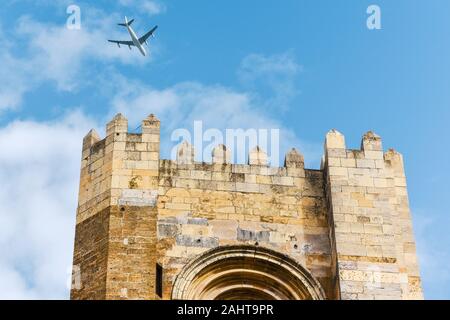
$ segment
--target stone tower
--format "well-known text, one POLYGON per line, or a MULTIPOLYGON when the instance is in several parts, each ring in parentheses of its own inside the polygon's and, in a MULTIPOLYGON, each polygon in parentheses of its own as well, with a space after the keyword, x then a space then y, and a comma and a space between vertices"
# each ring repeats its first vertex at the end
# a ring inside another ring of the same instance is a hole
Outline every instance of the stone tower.
POLYGON ((360 150, 347 150, 343 135, 333 129, 326 136, 321 170, 304 169, 304 157, 295 148, 286 155, 284 168, 269 167, 267 154, 259 146, 250 152, 248 165, 230 164, 231 154, 223 144, 212 151, 212 163, 195 163, 194 158, 195 149, 187 143, 180 144, 176 160, 160 160, 160 121, 153 115, 142 121, 142 134, 128 133, 128 120, 119 114, 107 125, 106 136, 103 140, 93 130, 84 138, 75 242, 72 299, 249 299, 393 299, 423 299, 412 228, 402 156, 394 150, 383 152, 381 138, 370 131, 364 135, 360 150))

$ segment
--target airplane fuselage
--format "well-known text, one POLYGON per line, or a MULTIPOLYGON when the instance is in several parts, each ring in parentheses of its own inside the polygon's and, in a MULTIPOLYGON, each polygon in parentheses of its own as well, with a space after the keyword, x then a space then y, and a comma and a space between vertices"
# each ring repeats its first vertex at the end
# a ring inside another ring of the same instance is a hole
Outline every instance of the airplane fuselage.
POLYGON ((141 37, 137 36, 131 25, 134 21, 134 19, 128 21, 126 16, 124 23, 120 23, 117 25, 121 26, 126 27, 130 37, 131 41, 108 40, 109 42, 114 43, 120 48, 120 45, 128 46, 131 50, 134 45, 144 57, 147 53, 144 47, 144 44, 148 45, 147 39, 153 35, 158 26, 155 26, 141 37))
POLYGON ((129 24, 127 27, 127 29, 134 44, 139 50, 143 56, 146 56, 146 51, 142 44, 140 43, 139 39, 134 31, 129 24))

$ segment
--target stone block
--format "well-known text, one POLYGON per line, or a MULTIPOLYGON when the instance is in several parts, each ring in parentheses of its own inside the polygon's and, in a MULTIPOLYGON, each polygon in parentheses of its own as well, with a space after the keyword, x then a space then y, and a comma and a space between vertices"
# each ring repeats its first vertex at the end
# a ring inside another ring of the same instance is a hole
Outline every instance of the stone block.
POLYGON ((342 167, 351 168, 355 168, 356 166, 356 159, 352 158, 348 159, 345 158, 341 158, 340 161, 342 167))
POLYGON ((237 240, 242 241, 261 241, 268 242, 270 238, 270 232, 268 231, 260 231, 244 230, 238 227, 237 232, 237 240))
POLYGON ((375 162, 374 160, 364 159, 356 159, 356 162, 357 168, 367 168, 372 169, 376 168, 375 162))
POLYGON ((127 189, 122 189, 122 193, 120 198, 118 200, 118 205, 126 205, 144 207, 146 206, 153 207, 156 205, 158 194, 158 190, 149 190, 127 189))
POLYGON ((174 238, 179 232, 179 230, 178 225, 172 224, 165 224, 162 223, 158 224, 158 237, 161 238, 174 238))
POLYGON ((332 176, 347 176, 348 174, 347 168, 341 167, 329 167, 329 174, 332 176))
POLYGON ((177 245, 188 247, 214 248, 218 246, 218 240, 217 238, 207 237, 198 237, 187 235, 177 235, 176 237, 176 241, 177 245))

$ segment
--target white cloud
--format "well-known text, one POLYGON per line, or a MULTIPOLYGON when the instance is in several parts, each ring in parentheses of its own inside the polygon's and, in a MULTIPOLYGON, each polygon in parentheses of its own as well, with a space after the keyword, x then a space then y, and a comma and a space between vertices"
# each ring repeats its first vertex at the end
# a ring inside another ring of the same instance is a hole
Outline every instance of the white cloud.
MULTIPOLYGON (((280 154, 279 165, 283 163, 285 152, 294 147, 298 148, 305 156, 307 165, 317 167, 322 153, 321 145, 300 140, 292 129, 285 126, 273 115, 273 111, 286 106, 290 103, 295 94, 295 78, 301 69, 291 51, 277 55, 267 56, 259 54, 251 54, 244 58, 238 71, 238 75, 241 81, 249 85, 242 91, 220 85, 206 85, 196 82, 183 82, 164 89, 156 89, 136 81, 132 81, 118 77, 112 82, 121 88, 113 99, 111 116, 116 112, 120 112, 129 117, 131 126, 137 127, 142 119, 150 113, 155 113, 163 122, 163 141, 167 142, 163 147, 163 152, 166 157, 170 154, 169 150, 174 144, 169 142, 171 133, 178 128, 185 128, 192 131, 194 121, 201 120, 204 126, 204 130, 211 128, 218 128, 225 136, 225 129, 247 129, 251 128, 260 129, 280 129, 280 154), (252 85, 261 81, 265 81, 270 84, 272 91, 268 94, 262 92, 261 88, 252 85)), ((202 161, 201 152, 197 152, 197 159, 202 161)))
POLYGON ((32 58, 30 62, 34 67, 35 71, 39 70, 42 78, 56 81, 59 88, 63 90, 72 90, 89 78, 82 74, 93 75, 84 63, 90 59, 103 62, 108 61, 116 61, 127 64, 145 64, 151 60, 141 58, 139 53, 130 54, 127 47, 120 49, 107 42, 107 38, 120 39, 127 35, 110 27, 116 25, 117 17, 101 16, 97 13, 94 19, 90 19, 91 23, 83 23, 81 30, 70 30, 62 25, 45 24, 23 16, 19 21, 18 31, 19 35, 26 36, 29 40, 29 48, 32 58))
POLYGON ((3 110, 13 109, 17 107, 21 104, 23 95, 27 90, 31 83, 29 66, 25 61, 14 57, 12 50, 12 44, 5 35, 5 33, 0 24, 0 61, 2 61, 2 66, 0 69, 0 112, 3 110))
POLYGON ((450 220, 446 214, 441 214, 424 209, 413 209, 414 226, 419 264, 422 278, 422 282, 426 299, 437 299, 450 296, 450 267, 448 267, 448 263, 450 256, 447 245, 449 241, 448 232, 448 227, 450 224, 450 220))
POLYGON ((156 15, 165 12, 166 8, 163 4, 153 1, 142 1, 141 4, 141 6, 148 15, 156 15))
POLYGON ((237 72, 239 80, 243 85, 247 89, 260 92, 265 100, 266 107, 272 108, 278 111, 283 111, 287 109, 292 101, 299 93, 296 83, 298 74, 302 71, 302 67, 296 61, 294 54, 290 51, 284 53, 272 55, 250 54, 242 60, 240 67, 237 72))
MULTIPOLYGON (((195 82, 180 83, 171 87, 160 90, 138 83, 115 79, 113 83, 120 83, 121 91, 113 99, 113 107, 110 116, 114 113, 120 112, 128 116, 131 127, 137 127, 142 119, 151 113, 156 114, 162 122, 162 136, 164 156, 168 157, 173 143, 168 142, 174 129, 183 128, 192 131, 194 121, 201 120, 205 130, 211 128, 218 128, 225 136, 225 129, 280 129, 280 162, 282 166, 285 152, 292 147, 298 148, 304 155, 308 165, 317 165, 322 152, 321 146, 314 143, 308 143, 297 138, 294 131, 286 127, 277 119, 263 111, 253 93, 239 91, 219 85, 205 85, 195 82)), ((197 159, 201 161, 201 153, 197 152, 197 159)))
MULTIPOLYGON (((119 15, 107 15, 102 11, 93 8, 84 11, 82 27, 80 30, 68 30, 64 24, 58 25, 37 21, 28 16, 19 17, 16 29, 7 37, 3 37, 4 32, 0 26, 0 58, 2 62, 2 68, 0 68, 0 112, 9 109, 14 109, 21 105, 24 94, 46 81, 53 81, 59 90, 68 91, 73 91, 86 84, 95 84, 98 79, 97 65, 107 64, 109 62, 118 62, 124 64, 141 66, 152 62, 153 55, 144 58, 135 50, 130 53, 127 47, 118 48, 106 40, 111 39, 127 39, 127 34, 122 29, 114 27, 119 19, 119 15), (8 41, 10 37, 17 38, 15 42, 8 41)), ((152 43, 152 54, 158 53, 158 46, 152 43)))
MULTIPOLYGON (((5 79, 3 74, 12 72, 11 69, 15 69, 20 62, 14 61, 10 61, 5 67, 1 68, 0 75, 0 112, 6 110, 10 109, 14 109, 21 105, 24 93, 27 91, 27 87, 26 83, 22 81, 16 76, 9 76, 5 79)), ((8 59, 0 54, 0 60, 4 62, 8 59)))
POLYGON ((149 0, 120 0, 119 3, 124 6, 129 7, 134 7, 138 9, 141 13, 144 13, 148 15, 148 16, 152 16, 160 14, 166 12, 166 5, 159 1, 149 0))
POLYGON ((94 123, 80 112, 72 112, 63 118, 50 122, 16 121, 0 129, 0 178, 1 182, 0 187, 0 248, 4 248, 0 257, 0 299, 68 298, 68 290, 65 285, 69 275, 67 271, 72 262, 72 254, 79 175, 81 144, 82 138, 94 123))

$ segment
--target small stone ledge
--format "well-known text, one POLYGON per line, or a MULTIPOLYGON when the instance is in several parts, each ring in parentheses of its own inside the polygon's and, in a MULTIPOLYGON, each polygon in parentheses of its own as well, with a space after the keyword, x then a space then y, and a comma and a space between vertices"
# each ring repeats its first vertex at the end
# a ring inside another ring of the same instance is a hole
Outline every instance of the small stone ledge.
POLYGON ((156 206, 158 191, 156 190, 149 190, 127 189, 123 189, 121 196, 118 200, 118 205, 136 206, 138 207, 145 206, 149 206, 153 207, 156 206))

